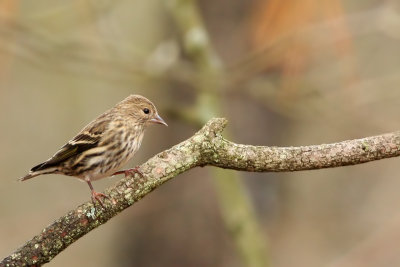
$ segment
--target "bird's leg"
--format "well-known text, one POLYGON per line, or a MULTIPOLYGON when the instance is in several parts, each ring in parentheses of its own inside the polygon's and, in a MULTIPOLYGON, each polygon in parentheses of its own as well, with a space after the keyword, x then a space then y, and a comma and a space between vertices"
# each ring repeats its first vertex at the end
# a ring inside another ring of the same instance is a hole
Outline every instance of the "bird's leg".
POLYGON ((139 176, 143 178, 144 177, 143 173, 139 170, 139 166, 137 166, 134 168, 128 169, 115 172, 112 176, 120 174, 125 174, 125 178, 126 177, 129 175, 130 175, 134 176, 136 172, 139 176))
POLYGON ((103 203, 101 199, 101 197, 103 197, 109 199, 105 194, 96 192, 93 187, 89 178, 85 178, 85 180, 88 184, 90 188, 91 192, 91 196, 94 206, 96 201, 97 200, 102 207, 105 208, 103 203))

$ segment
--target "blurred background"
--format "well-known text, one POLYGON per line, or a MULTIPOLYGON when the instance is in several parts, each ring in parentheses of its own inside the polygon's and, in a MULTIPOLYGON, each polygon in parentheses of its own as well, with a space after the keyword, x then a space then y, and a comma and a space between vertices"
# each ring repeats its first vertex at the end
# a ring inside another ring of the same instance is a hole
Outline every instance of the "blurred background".
MULTIPOLYGON (((335 142, 399 130, 400 112, 400 1, 354 0, 263 0, 192 0, 102 1, 4 0, 0 2, 0 215, 0 257, 5 257, 51 222, 91 197, 87 185, 65 176, 48 175, 21 183, 15 181, 33 166, 49 157, 91 120, 130 94, 142 94, 153 101, 170 127, 151 127, 147 132, 141 149, 130 166, 139 165, 153 155, 191 136, 206 121, 215 116, 228 118, 229 124, 225 134, 231 141, 257 145, 296 146, 335 142)), ((399 158, 394 158, 351 167, 289 173, 243 173, 207 167, 194 169, 177 177, 107 223, 79 240, 55 258, 49 266, 320 266, 400 266, 399 158)), ((120 176, 93 183, 97 191, 113 185, 120 176)))

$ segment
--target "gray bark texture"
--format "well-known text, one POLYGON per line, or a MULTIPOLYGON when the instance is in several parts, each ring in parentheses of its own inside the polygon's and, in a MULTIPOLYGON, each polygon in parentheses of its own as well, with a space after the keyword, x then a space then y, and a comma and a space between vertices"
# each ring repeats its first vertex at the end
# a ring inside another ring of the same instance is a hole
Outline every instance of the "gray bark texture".
POLYGON ((135 176, 123 178, 112 187, 104 192, 110 199, 104 201, 105 208, 91 202, 87 202, 70 211, 47 227, 38 234, 0 262, 0 267, 7 266, 39 266, 49 261, 78 239, 107 221, 123 210, 127 208, 170 179, 194 167, 207 165, 236 170, 256 172, 278 172, 308 170, 353 165, 386 158, 400 156, 400 132, 397 132, 376 136, 330 144, 296 147, 273 147, 236 144, 223 138, 221 134, 227 123, 226 119, 216 118, 209 121, 203 128, 190 138, 173 147, 154 156, 140 167, 144 177, 135 176))

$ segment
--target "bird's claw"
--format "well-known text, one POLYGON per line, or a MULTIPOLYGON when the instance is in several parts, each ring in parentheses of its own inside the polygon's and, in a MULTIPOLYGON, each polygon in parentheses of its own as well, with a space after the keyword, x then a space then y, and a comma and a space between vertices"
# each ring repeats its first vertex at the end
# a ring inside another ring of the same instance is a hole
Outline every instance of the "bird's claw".
POLYGON ((101 197, 109 199, 110 198, 106 195, 102 193, 97 193, 99 192, 92 191, 92 195, 91 196, 94 206, 96 202, 97 201, 104 209, 105 207, 103 203, 101 197))
POLYGON ((136 173, 142 178, 144 177, 144 174, 139 170, 139 166, 137 166, 134 168, 128 169, 120 171, 114 173, 113 175, 124 174, 126 178, 129 174, 130 175, 134 176, 136 173))

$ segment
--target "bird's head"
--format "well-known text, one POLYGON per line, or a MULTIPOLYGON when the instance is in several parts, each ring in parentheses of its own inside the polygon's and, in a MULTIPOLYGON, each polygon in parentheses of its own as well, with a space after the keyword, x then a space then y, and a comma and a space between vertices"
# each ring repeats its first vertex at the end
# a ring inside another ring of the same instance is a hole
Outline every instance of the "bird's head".
POLYGON ((118 109, 125 115, 138 122, 142 123, 146 125, 152 123, 162 124, 168 126, 166 122, 160 117, 155 106, 151 101, 144 97, 139 95, 130 95, 122 101, 115 106, 114 108, 118 109))

